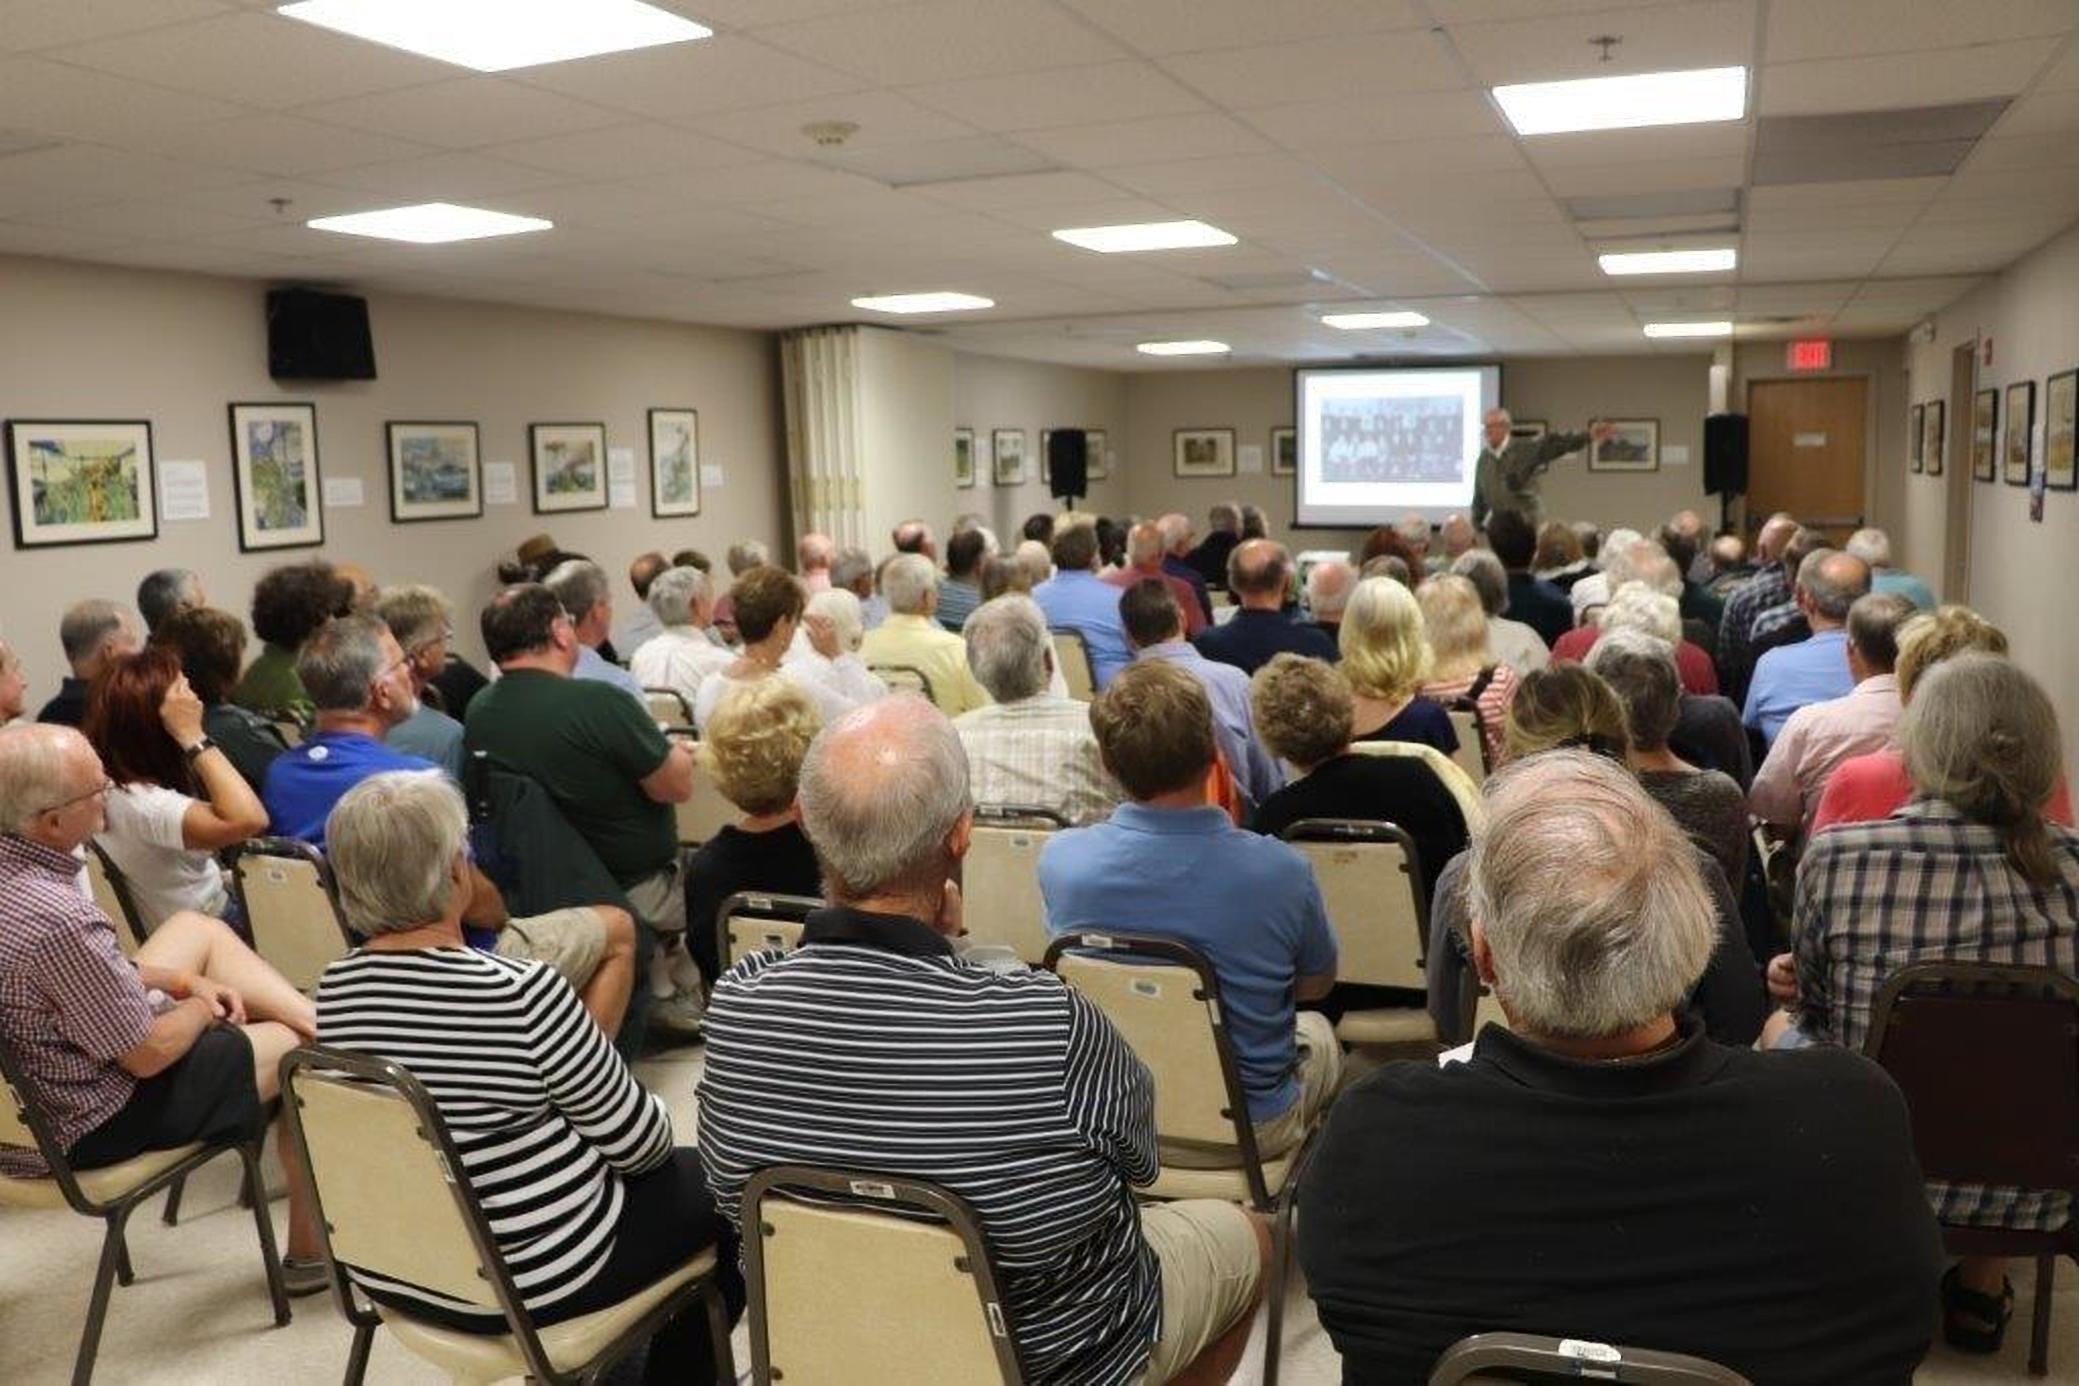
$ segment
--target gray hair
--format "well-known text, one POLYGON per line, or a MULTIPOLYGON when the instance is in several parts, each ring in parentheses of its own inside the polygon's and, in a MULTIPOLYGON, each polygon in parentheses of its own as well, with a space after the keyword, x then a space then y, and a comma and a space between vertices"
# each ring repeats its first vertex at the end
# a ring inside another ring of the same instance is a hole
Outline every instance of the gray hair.
POLYGON ((1035 586, 1051 577, 1053 569, 1053 562, 1048 546, 1036 540, 1022 540, 1014 552, 1013 561, 1035 586))
POLYGON ((830 569, 830 581, 833 586, 853 590, 861 579, 873 573, 874 565, 870 556, 863 550, 856 547, 849 547, 840 551, 830 569))
POLYGON ((595 563, 584 559, 569 559, 557 565, 543 580, 543 584, 555 595, 573 622, 580 621, 600 603, 610 601, 610 583, 605 571, 595 563))
POLYGON ((1420 515, 1411 514, 1404 517, 1393 526, 1396 534, 1412 548, 1419 552, 1426 549, 1430 542, 1432 533, 1429 521, 1420 515))
POLYGON ((1006 594, 979 605, 967 618, 963 626, 968 664, 976 679, 999 705, 1037 696, 1049 686, 1051 638, 1044 613, 1030 597, 1020 594, 1006 594))
POLYGON ((0 835, 20 834, 38 816, 66 797, 66 758, 75 743, 84 744, 84 739, 75 728, 54 724, 23 722, 0 729, 0 835))
POLYGON ((1471 549, 1461 554, 1452 562, 1449 572, 1467 578, 1479 593, 1483 608, 1490 619, 1503 615, 1508 610, 1507 579, 1506 571, 1500 560, 1491 550, 1471 549))
POLYGON ((452 612, 444 595, 434 588, 421 583, 385 588, 376 606, 377 613, 386 624, 403 651, 407 653, 442 637, 452 622, 452 612))
POLYGON ((693 622, 697 606, 709 598, 711 587, 707 575, 692 567, 682 566, 668 569, 653 580, 646 600, 653 614, 665 626, 685 626, 693 622))
POLYGON ((771 560, 768 546, 761 541, 753 539, 730 544, 726 552, 726 561, 733 576, 740 576, 753 568, 767 564, 771 560))
POLYGON ((918 553, 903 553, 892 557, 882 570, 880 581, 881 589, 891 612, 912 615, 922 614, 929 598, 936 590, 936 569, 930 559, 918 553))
MULTIPOLYGON (((1679 599, 1684 592, 1684 575, 1671 556, 1657 543, 1649 540, 1634 546, 1621 562, 1628 575, 1624 580, 1643 584, 1652 590, 1679 599)), ((1617 567, 1613 566, 1609 574, 1612 592, 1620 585, 1617 567)))
POLYGON ((1612 531, 1602 542, 1597 552, 1596 565, 1598 570, 1608 572, 1621 556, 1627 554, 1632 547, 1645 541, 1644 536, 1636 530, 1628 528, 1619 528, 1612 531))
POLYGON ((370 936, 412 930, 444 917, 455 889, 453 865, 465 849, 469 822, 462 795, 441 770, 383 772, 364 779, 341 797, 326 820, 326 853, 338 890, 342 912, 353 931, 370 936))
POLYGON ((805 607, 805 615, 827 619, 835 630, 841 651, 856 652, 862 645, 864 633, 863 605, 855 594, 843 587, 833 586, 810 596, 805 607))
POLYGON ((105 599, 86 599, 71 605, 62 615, 59 630, 60 641, 67 661, 75 666, 93 657, 110 636, 122 630, 125 624, 125 611, 118 603, 105 599))
POLYGON ((827 896, 839 901, 859 899, 885 890, 931 886, 928 876, 952 865, 941 855, 945 840, 970 809, 968 762, 960 739, 949 720, 927 701, 913 694, 896 694, 853 710, 824 728, 811 743, 800 772, 799 797, 803 826, 817 852, 827 896))
POLYGON ((1602 634, 1585 661, 1589 670, 1605 679, 1624 706, 1628 734, 1634 751, 1655 751, 1665 746, 1679 719, 1682 686, 1672 644, 1635 628, 1620 627, 1602 634))
POLYGON ((1657 591, 1642 583, 1630 582, 1620 588, 1597 614, 1596 622, 1606 634, 1622 629, 1639 630, 1671 645, 1678 645, 1683 638, 1679 602, 1673 597, 1657 591))
POLYGON ((1850 644, 1868 667, 1879 673, 1894 672, 1898 658, 1898 638, 1901 627, 1918 613, 1910 598, 1895 592, 1870 592, 1859 598, 1849 608, 1847 627, 1850 644))
POLYGON ((1896 730, 1910 778, 1920 794, 1946 802, 1971 821, 1997 828, 2007 860, 2031 883, 2041 888, 2057 882, 2061 870, 2041 814, 2062 775, 2061 741, 2055 709, 2040 684, 2011 661, 1994 654, 1968 652, 1947 659, 1921 676, 1896 730))
POLYGON ((1873 569, 1891 567, 1891 542, 1886 530, 1874 527, 1865 527, 1855 531, 1843 545, 1846 552, 1862 560, 1873 569))
POLYGON ((1340 617, 1356 584, 1357 574, 1348 562, 1340 559, 1329 559, 1316 564, 1309 570, 1306 581, 1307 607, 1316 621, 1340 617))
POLYGON ((138 608, 148 630, 155 631, 163 621, 185 607, 198 604, 195 597, 199 590, 199 578, 193 571, 179 568, 163 568, 151 572, 140 582, 136 598, 138 608))
POLYGON ((1869 567, 1861 560, 1831 548, 1820 548, 1808 553, 1798 566, 1796 584, 1809 598, 1818 615, 1837 622, 1845 620, 1854 602, 1869 591, 1869 567))
POLYGON ((1209 528, 1215 532, 1238 532, 1241 525, 1241 509, 1232 502, 1220 502, 1209 507, 1208 516, 1209 528))
POLYGON ((1472 843, 1466 894, 1475 928, 1493 953, 1496 992, 1515 1021, 1535 1036, 1594 1039, 1622 1034, 1670 1013, 1701 978, 1716 945, 1717 915, 1698 868, 1696 851, 1683 831, 1623 767, 1587 751, 1558 750, 1529 757, 1499 770, 1486 784, 1487 822, 1472 843))
POLYGON ((317 712, 357 711, 369 703, 373 684, 384 673, 385 657, 380 638, 389 629, 378 617, 357 614, 333 618, 308 637, 297 657, 296 672, 317 712))

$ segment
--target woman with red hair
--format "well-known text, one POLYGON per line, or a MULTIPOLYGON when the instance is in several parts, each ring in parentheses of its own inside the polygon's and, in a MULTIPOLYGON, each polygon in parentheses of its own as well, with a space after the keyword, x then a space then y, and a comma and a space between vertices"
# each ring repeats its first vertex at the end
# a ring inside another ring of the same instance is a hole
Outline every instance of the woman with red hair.
POLYGON ((265 831, 269 819, 261 800, 203 728, 204 707, 183 673, 177 652, 160 645, 112 662, 91 688, 83 731, 98 752, 111 782, 105 828, 95 839, 127 879, 147 930, 183 909, 224 919, 232 902, 214 853, 265 831))

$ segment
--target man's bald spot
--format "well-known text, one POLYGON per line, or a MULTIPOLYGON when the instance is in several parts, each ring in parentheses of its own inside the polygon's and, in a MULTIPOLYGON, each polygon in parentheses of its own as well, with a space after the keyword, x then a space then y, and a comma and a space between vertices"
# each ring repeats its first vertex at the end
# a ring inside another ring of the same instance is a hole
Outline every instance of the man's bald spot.
POLYGON ((1870 567, 1864 560, 1845 551, 1835 550, 1827 553, 1816 567, 1817 574, 1823 582, 1838 588, 1867 592, 1871 579, 1870 567))
POLYGON ((1785 512, 1777 512, 1769 517, 1764 523, 1756 538, 1755 551, 1757 558, 1764 562, 1772 561, 1780 557, 1785 546, 1800 527, 1794 517, 1785 512))
POLYGON ((628 575, 632 585, 639 595, 646 595, 651 582, 671 565, 662 553, 651 551, 639 556, 631 562, 628 575))

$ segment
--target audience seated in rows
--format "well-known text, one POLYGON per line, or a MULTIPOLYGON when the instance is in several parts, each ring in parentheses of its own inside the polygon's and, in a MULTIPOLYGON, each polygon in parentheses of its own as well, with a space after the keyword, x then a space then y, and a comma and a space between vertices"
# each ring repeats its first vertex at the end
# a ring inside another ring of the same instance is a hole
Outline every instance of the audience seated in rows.
POLYGON ((1477 593, 1488 622, 1488 649, 1521 676, 1550 663, 1550 653, 1542 637, 1530 626, 1508 617, 1508 577, 1501 563, 1490 550, 1473 549, 1456 557, 1445 571, 1469 580, 1477 593))
POLYGON ((38 711, 38 722, 77 727, 84 721, 91 684, 113 661, 135 653, 140 648, 136 627, 131 615, 116 603, 101 599, 89 599, 71 605, 60 620, 60 641, 70 672, 62 681, 59 691, 38 711))
POLYGON ((393 748, 423 758, 442 768, 458 785, 462 780, 466 753, 462 722, 442 710, 436 682, 448 663, 453 614, 445 598, 433 588, 421 585, 402 585, 381 590, 374 611, 386 623, 402 652, 417 708, 404 721, 391 728, 383 740, 393 748))
POLYGON ((1937 604, 1927 584, 1914 575, 1893 566, 1891 541, 1887 532, 1874 526, 1855 530, 1843 547, 1846 552, 1864 561, 1871 570, 1871 591, 1875 593, 1894 593, 1906 597, 1918 611, 1932 611, 1937 604))
POLYGON ((1169 573, 1164 565, 1163 535, 1159 526, 1149 521, 1133 525, 1127 536, 1126 563, 1102 573, 1102 580, 1123 592, 1144 580, 1157 582, 1167 588, 1179 612, 1183 638, 1189 640, 1210 624, 1209 618, 1201 609, 1191 584, 1169 573))
POLYGON ((1502 508, 1488 517, 1485 531, 1489 548, 1503 565, 1507 580, 1507 608, 1512 618, 1531 626, 1548 648, 1573 626, 1573 610, 1566 593, 1531 572, 1536 540, 1532 525, 1517 511, 1502 508))
POLYGON ((1058 526, 1050 549, 1054 575, 1034 585, 1031 594, 1053 630, 1072 631, 1081 636, 1089 655, 1095 687, 1102 690, 1133 657, 1118 611, 1119 591, 1098 577, 1099 553, 1094 525, 1081 521, 1058 526))
POLYGON ((1164 572, 1185 582, 1191 589, 1205 621, 1210 624, 1213 616, 1213 608, 1206 580, 1191 560, 1194 534, 1190 519, 1179 511, 1162 515, 1157 522, 1162 533, 1164 548, 1162 567, 1164 572))
POLYGON ((1403 741, 1430 745, 1448 757, 1458 749, 1459 739, 1443 706, 1419 693, 1433 665, 1420 606, 1404 585, 1390 578, 1365 578, 1354 592, 1338 636, 1341 666, 1354 691, 1355 741, 1403 741))
POLYGON ((1120 788, 1103 765, 1089 720, 1089 704, 1049 690, 1056 662, 1044 614, 1028 595, 1010 594, 986 601, 965 624, 966 658, 974 676, 992 701, 954 720, 969 765, 971 796, 977 804, 1035 807, 1053 811, 1073 826, 1103 820, 1121 800, 1120 788))
POLYGON ((262 650, 244 672, 232 693, 233 702, 270 720, 308 723, 312 705, 296 676, 297 655, 306 640, 329 620, 352 612, 356 596, 354 584, 327 562, 315 560, 271 569, 260 578, 253 590, 250 615, 253 634, 262 642, 262 650))
MULTIPOLYGON (((805 620, 806 596, 795 577, 767 564, 748 570, 732 588, 737 628, 743 643, 734 660, 700 682, 693 705, 695 725, 701 727, 719 699, 732 687, 776 676, 794 681, 812 699, 824 721, 833 720, 855 706, 854 700, 820 677, 817 669, 800 663, 786 664, 786 656, 805 620)), ((817 651, 832 659, 839 653, 835 628, 825 622, 807 626, 808 638, 817 651)))
POLYGON ((1642 625, 1674 646, 1684 691, 1706 697, 1720 692, 1711 654, 1685 637, 1680 607, 1683 584, 1676 562, 1653 541, 1638 538, 1605 553, 1614 555, 1600 576, 1610 581, 1610 595, 1591 610, 1587 624, 1567 632, 1551 647, 1553 660, 1583 661, 1606 630, 1621 624, 1642 625))
MULTIPOLYGON (((970 673, 962 638, 941 626, 936 619, 939 591, 936 571, 930 559, 921 553, 896 554, 882 569, 881 589, 889 607, 889 616, 878 628, 866 633, 859 653, 869 668, 899 666, 918 670, 928 682, 931 698, 950 717, 985 705, 988 696, 970 673)), ((830 709, 832 717, 850 709, 830 709)))
POLYGON ((1001 1301, 1030 1379, 1111 1382, 1227 1379, 1243 1349, 1270 1245, 1261 1219, 1227 1202, 1191 1201, 1139 1207, 1131 1190, 1157 1174, 1151 1075, 1094 1005, 1046 971, 991 968, 964 961, 956 947, 965 909, 954 879, 968 844, 972 817, 960 740, 942 714, 918 697, 896 696, 855 711, 819 733, 801 770, 801 818, 822 862, 829 906, 810 916, 798 950, 752 954, 727 973, 713 992, 705 1073, 698 1092, 701 1153, 719 1210, 740 1227, 744 1184, 762 1167, 798 1161, 935 1180, 975 1207, 998 1268, 1001 1301), (948 1108, 989 1114, 987 1121, 947 1125, 948 1108))
MULTIPOLYGON (((743 1300, 732 1236, 716 1215, 695 1149, 676 1145, 664 1100, 642 1089, 556 971, 537 962, 488 955, 465 944, 463 916, 473 894, 466 808, 456 787, 436 771, 379 773, 345 794, 332 812, 327 833, 343 913, 364 943, 326 969, 316 993, 317 1042, 399 1064, 424 1087, 445 1124, 518 1293, 537 1326, 553 1325, 610 1307, 667 1275, 703 1248, 714 1245, 732 1314, 743 1300)), ((350 1270, 352 1281, 368 1297, 455 1332, 509 1333, 503 1313, 429 1288, 350 1270)), ((713 1381, 707 1314, 696 1300, 658 1330, 652 1339, 645 1382, 713 1381)))
POLYGON ((731 651, 710 635, 714 604, 707 575, 692 567, 672 567, 657 575, 649 584, 647 606, 657 630, 637 647, 630 659, 630 672, 643 689, 663 689, 678 693, 690 711, 697 699, 703 680, 735 661, 731 651))
MULTIPOLYGON (((1038 873, 1050 934, 1090 928, 1112 928, 1181 938, 1206 954, 1219 978, 1223 1008, 1260 1153, 1268 1159, 1295 1146, 1335 1091, 1343 1055, 1325 1015, 1295 1008, 1327 996, 1335 981, 1337 948, 1308 859, 1287 844, 1240 829, 1221 809, 1205 804, 1202 789, 1216 754, 1211 707, 1201 683, 1168 661, 1150 660, 1131 665, 1091 706, 1090 718, 1105 765, 1129 797, 1103 822, 1053 835, 1040 854, 1038 873)), ((1236 1153, 1165 1141, 1163 1163, 1186 1166, 1232 1166, 1236 1153)))
POLYGON ((1504 713, 1519 681, 1514 668, 1496 658, 1489 646, 1486 617, 1477 592, 1466 578, 1446 574, 1430 578, 1417 592, 1424 636, 1432 655, 1430 670, 1420 685, 1421 696, 1448 707, 1462 702, 1476 707, 1487 757, 1497 763, 1501 756, 1504 713))
MULTIPOLYGON (((1706 1357, 1760 1383, 1906 1381, 1925 1352, 1941 1245, 1921 1192, 1910 1127, 1898 1090, 1873 1062, 1840 1050, 1809 1066, 1718 1042, 1683 1007, 1715 952, 1712 901, 1674 823, 1616 762, 1572 749, 1531 756, 1496 775, 1467 871, 1472 955, 1510 1024, 1484 1028, 1461 1062, 1389 1064, 1343 1093, 1299 1191, 1298 1248, 1308 1287, 1349 1381, 1421 1381, 1452 1342, 1472 1332, 1516 1331, 1657 1347, 1706 1357)), ((1525 690, 1553 676, 1591 678, 1577 666, 1531 675, 1525 690)))
POLYGON ((154 642, 174 651, 192 690, 203 704, 203 730, 224 752, 238 772, 257 793, 264 787, 266 773, 273 760, 289 748, 279 728, 270 720, 231 701, 232 691, 238 684, 247 637, 243 623, 230 612, 204 607, 185 610, 166 618, 154 636, 154 642))
POLYGON ((1232 502, 1221 502, 1209 507, 1207 533, 1189 553, 1188 559, 1208 589, 1227 589, 1232 551, 1241 543, 1241 510, 1232 502))
POLYGON ((1161 661, 1183 670, 1199 683, 1211 709, 1216 742, 1221 757, 1245 801, 1244 808, 1261 802, 1284 784, 1284 772, 1257 736, 1250 707, 1250 677, 1234 666, 1209 659, 1182 636, 1182 614, 1169 589, 1154 580, 1134 584, 1119 600, 1119 612, 1137 661, 1161 661))
POLYGON ((1758 657, 1743 706, 1743 722, 1772 745, 1793 712, 1809 704, 1846 696, 1856 686, 1848 655, 1847 616, 1852 603, 1868 591, 1868 568, 1861 560, 1835 550, 1819 549, 1805 556, 1797 573, 1795 602, 1812 630, 1808 638, 1773 648, 1758 657))
POLYGON ((153 571, 140 581, 136 596, 137 609, 143 621, 148 638, 155 637, 168 619, 184 611, 203 607, 208 604, 200 576, 191 570, 176 568, 161 568, 153 571))
POLYGON ((1288 652, 1331 660, 1337 658, 1336 640, 1319 629, 1293 620, 1284 611, 1292 581, 1292 561, 1283 546, 1264 538, 1239 543, 1230 554, 1227 582, 1239 608, 1229 620, 1203 630, 1193 642, 1208 659, 1235 666, 1245 674, 1252 673, 1277 653, 1288 652))
POLYGON ((1743 705, 1754 662, 1750 647, 1753 625, 1762 612, 1792 600, 1791 574, 1782 569, 1782 554, 1800 527, 1794 517, 1783 511, 1768 516, 1757 532, 1753 548, 1754 574, 1728 591, 1715 650, 1720 686, 1726 696, 1743 705))

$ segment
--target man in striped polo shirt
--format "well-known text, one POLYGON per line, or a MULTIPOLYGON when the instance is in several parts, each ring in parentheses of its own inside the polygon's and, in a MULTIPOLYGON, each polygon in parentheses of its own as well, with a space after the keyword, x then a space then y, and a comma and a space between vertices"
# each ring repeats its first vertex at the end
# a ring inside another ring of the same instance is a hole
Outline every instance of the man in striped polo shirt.
POLYGON ((1263 1220, 1223 1201, 1187 1201, 1137 1209, 1131 1188, 1157 1173, 1152 1078, 1099 1010, 1049 973, 977 966, 958 953, 963 903, 952 878, 968 845, 972 816, 964 751, 950 723, 924 699, 902 696, 867 705, 827 726, 810 747, 799 778, 803 823, 821 862, 829 906, 810 916, 798 951, 748 956, 717 982, 707 1011, 709 1050, 699 1096, 701 1152, 718 1209, 740 1226, 744 1185, 759 1168, 796 1161, 936 1181, 969 1200, 979 1213, 1002 1277, 1002 1295, 1033 1382, 1226 1381, 1242 1352, 1270 1248, 1263 1220))

